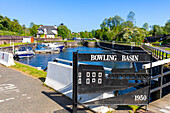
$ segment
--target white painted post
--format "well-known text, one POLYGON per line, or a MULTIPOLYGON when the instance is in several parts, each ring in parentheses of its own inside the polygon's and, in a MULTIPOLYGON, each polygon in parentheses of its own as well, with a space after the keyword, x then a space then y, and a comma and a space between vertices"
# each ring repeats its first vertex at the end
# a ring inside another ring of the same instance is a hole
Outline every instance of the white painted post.
POLYGON ((112 41, 112 47, 114 50, 114 47, 115 41, 112 41))
POLYGON ((10 46, 12 46, 12 52, 14 55, 14 42, 10 42, 10 46))

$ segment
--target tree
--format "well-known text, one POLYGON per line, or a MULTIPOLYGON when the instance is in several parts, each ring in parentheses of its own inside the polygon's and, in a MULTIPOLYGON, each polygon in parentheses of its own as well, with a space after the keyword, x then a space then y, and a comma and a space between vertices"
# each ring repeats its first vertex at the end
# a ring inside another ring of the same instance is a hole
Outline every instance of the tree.
POLYGON ((162 29, 159 25, 155 25, 154 24, 153 29, 152 35, 154 36, 158 35, 162 35, 163 33, 163 27, 162 29))
POLYGON ((148 31, 149 30, 149 26, 148 23, 144 23, 142 28, 143 28, 148 31))
POLYGON ((40 26, 33 23, 32 21, 30 24, 30 29, 29 27, 30 33, 30 35, 35 36, 36 36, 37 32, 37 30, 39 27, 40 26))
POLYGON ((66 27, 68 26, 63 25, 59 25, 57 29, 58 31, 58 36, 61 36, 63 38, 71 38, 71 31, 66 27))
POLYGON ((105 29, 103 28, 106 27, 108 24, 108 19, 106 17, 103 22, 101 23, 103 24, 100 24, 101 29, 105 29))
POLYGON ((134 24, 130 21, 126 21, 121 24, 122 28, 128 28, 126 27, 130 28, 133 28, 134 24))
POLYGON ((131 21, 133 24, 136 23, 135 20, 134 16, 135 18, 135 13, 133 11, 129 11, 131 12, 127 15, 127 21, 131 21))
POLYGON ((91 32, 89 32, 89 36, 87 37, 92 38, 93 38, 93 36, 91 32))
POLYGON ((165 25, 165 30, 169 35, 170 33, 170 20, 168 20, 165 25))
POLYGON ((13 19, 13 21, 18 23, 20 22, 16 19, 13 19))
POLYGON ((100 39, 102 39, 103 33, 101 29, 99 29, 95 31, 95 38, 100 39))
POLYGON ((86 36, 85 32, 80 32, 80 37, 82 38, 86 38, 86 36))
POLYGON ((92 33, 92 37, 95 37, 95 30, 92 30, 91 33, 92 33))

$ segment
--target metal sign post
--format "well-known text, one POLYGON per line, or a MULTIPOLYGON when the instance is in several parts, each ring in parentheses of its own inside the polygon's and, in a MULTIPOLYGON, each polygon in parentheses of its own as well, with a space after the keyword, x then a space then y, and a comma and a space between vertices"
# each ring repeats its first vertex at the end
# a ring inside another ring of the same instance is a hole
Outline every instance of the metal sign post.
POLYGON ((77 113, 77 64, 78 66, 77 57, 77 52, 73 52, 73 113, 77 113))
POLYGON ((111 73, 107 74, 107 78, 105 75, 105 71, 102 65, 95 65, 79 64, 78 66, 78 61, 97 62, 137 62, 146 63, 150 62, 152 65, 152 55, 153 54, 144 52, 142 53, 133 51, 136 53, 118 54, 114 54, 92 53, 84 53, 74 52, 73 55, 73 112, 76 113, 77 111, 77 103, 78 105, 77 96, 78 94, 95 93, 101 93, 113 91, 117 91, 127 89, 134 87, 137 89, 135 90, 122 95, 115 95, 115 97, 111 97, 104 99, 97 100, 83 103, 83 104, 92 105, 108 105, 112 104, 117 105, 148 105, 149 103, 150 86, 151 70, 150 71, 143 69, 136 70, 135 68, 111 69, 111 73), (131 80, 135 81, 134 83, 130 82, 131 80), (141 82, 136 82, 136 81, 140 81, 141 82))

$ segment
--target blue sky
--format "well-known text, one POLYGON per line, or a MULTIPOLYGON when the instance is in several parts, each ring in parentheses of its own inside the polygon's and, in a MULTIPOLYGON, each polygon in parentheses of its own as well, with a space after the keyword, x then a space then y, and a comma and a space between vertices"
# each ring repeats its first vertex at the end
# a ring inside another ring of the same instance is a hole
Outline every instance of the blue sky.
POLYGON ((14 19, 15 18, 19 20, 20 24, 25 24, 28 28, 31 22, 33 22, 36 24, 51 25, 60 25, 58 24, 63 23, 73 32, 86 31, 84 30, 90 31, 93 29, 99 29, 101 24, 104 19, 105 18, 114 17, 112 16, 118 15, 122 17, 122 18, 126 20, 128 13, 131 11, 135 12, 136 26, 141 27, 146 21, 149 25, 153 25, 155 24, 159 25, 164 26, 166 22, 170 19, 170 0, 0 0, 0 14, 4 16, 8 16, 9 18, 14 19))

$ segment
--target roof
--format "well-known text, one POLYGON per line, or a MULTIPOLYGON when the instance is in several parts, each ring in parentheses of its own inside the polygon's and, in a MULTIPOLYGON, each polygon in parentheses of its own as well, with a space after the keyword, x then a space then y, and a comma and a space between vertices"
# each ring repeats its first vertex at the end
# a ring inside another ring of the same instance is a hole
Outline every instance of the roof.
MULTIPOLYGON (((58 29, 53 26, 43 26, 37 29, 38 30, 42 30, 44 32, 45 27, 47 30, 47 34, 51 35, 55 35, 56 34, 52 32, 52 30, 56 30, 58 29)), ((39 34, 43 34, 41 33, 36 33, 39 34)))

